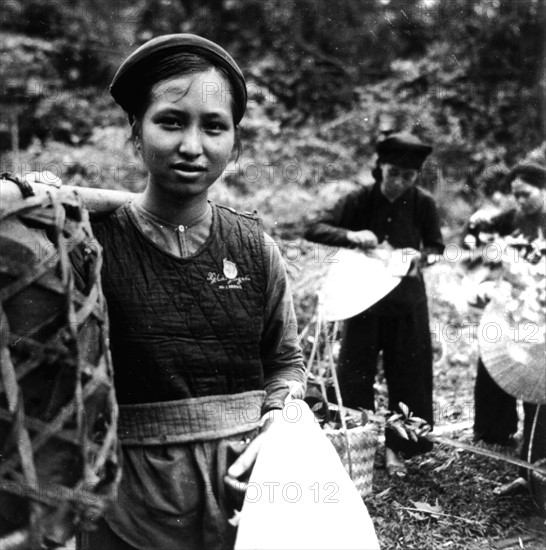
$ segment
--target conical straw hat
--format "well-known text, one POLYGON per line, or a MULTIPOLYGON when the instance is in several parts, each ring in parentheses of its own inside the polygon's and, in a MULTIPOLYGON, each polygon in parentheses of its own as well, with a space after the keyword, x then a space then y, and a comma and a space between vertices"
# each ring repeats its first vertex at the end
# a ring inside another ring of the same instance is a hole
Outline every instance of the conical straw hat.
POLYGON ((527 322, 513 323, 500 301, 494 300, 487 305, 481 321, 478 334, 480 352, 482 360, 487 370, 496 383, 509 394, 530 403, 539 404, 546 404, 546 323, 533 323, 527 322))
POLYGON ((331 260, 331 265, 320 290, 320 306, 326 321, 334 321, 347 319, 363 312, 389 293, 400 283, 401 279, 409 270, 411 256, 400 249, 381 248, 376 253, 368 254, 361 251, 348 249, 339 249, 331 260))

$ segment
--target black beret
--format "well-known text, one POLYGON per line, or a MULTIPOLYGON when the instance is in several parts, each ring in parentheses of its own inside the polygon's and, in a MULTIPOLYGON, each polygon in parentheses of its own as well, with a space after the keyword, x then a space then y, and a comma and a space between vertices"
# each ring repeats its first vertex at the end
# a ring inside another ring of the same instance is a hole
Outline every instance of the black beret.
POLYGON ((519 178, 530 185, 532 185, 541 189, 546 187, 546 167, 545 167, 533 162, 522 162, 515 165, 509 173, 507 177, 508 184, 512 183, 515 179, 519 178))
POLYGON ((404 133, 392 133, 377 143, 376 148, 379 162, 390 164, 403 168, 420 169, 427 156, 433 151, 430 145, 422 143, 419 139, 410 134, 404 133))
POLYGON ((110 93, 118 104, 128 113, 134 114, 135 106, 135 92, 142 84, 142 74, 149 72, 160 59, 179 53, 192 53, 204 57, 214 64, 222 67, 228 74, 233 88, 234 112, 235 124, 239 123, 246 109, 247 99, 247 92, 245 80, 241 70, 235 61, 225 50, 215 43, 197 35, 180 33, 159 36, 150 40, 142 45, 126 58, 118 69, 110 86, 110 93))

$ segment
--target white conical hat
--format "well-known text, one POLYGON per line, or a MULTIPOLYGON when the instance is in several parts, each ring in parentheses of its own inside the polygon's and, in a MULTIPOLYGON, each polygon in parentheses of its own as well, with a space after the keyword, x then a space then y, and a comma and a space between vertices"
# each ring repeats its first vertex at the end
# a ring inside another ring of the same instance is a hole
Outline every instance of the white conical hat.
POLYGON ((347 249, 339 249, 331 258, 331 265, 322 285, 319 295, 319 305, 326 321, 334 321, 348 319, 366 310, 394 289, 401 282, 401 277, 407 274, 411 261, 411 256, 408 252, 401 249, 393 249, 389 247, 381 247, 369 253, 357 250, 347 249))
POLYGON ((493 300, 487 306, 481 321, 478 334, 480 352, 482 360, 487 370, 496 383, 509 394, 530 403, 539 404, 546 404, 546 322, 534 323, 527 322, 513 323, 501 300, 493 300))

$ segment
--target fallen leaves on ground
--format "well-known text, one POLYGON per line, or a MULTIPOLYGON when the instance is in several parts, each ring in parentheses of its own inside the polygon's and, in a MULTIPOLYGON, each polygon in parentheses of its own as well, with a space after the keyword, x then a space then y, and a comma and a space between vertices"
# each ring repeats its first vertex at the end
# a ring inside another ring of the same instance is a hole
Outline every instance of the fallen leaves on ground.
POLYGON ((493 488, 513 478, 517 471, 516 467, 502 462, 437 445, 433 451, 422 457, 416 457, 408 461, 409 475, 403 480, 388 478, 380 452, 376 455, 373 495, 366 499, 367 507, 375 525, 382 550, 401 549, 428 549, 447 548, 459 550, 484 550, 494 548, 508 540, 521 536, 526 550, 546 548, 546 529, 544 519, 528 493, 506 497, 497 497, 492 493, 493 488), (532 523, 534 531, 528 532, 532 523), (449 467, 441 467, 449 462, 449 467))

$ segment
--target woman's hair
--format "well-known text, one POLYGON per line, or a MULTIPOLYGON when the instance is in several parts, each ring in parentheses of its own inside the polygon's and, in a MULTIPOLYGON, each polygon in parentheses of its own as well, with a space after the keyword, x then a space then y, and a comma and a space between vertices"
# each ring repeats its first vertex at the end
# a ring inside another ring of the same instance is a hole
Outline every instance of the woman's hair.
POLYGON ((202 37, 192 34, 178 33, 155 37, 139 47, 123 61, 113 78, 110 88, 110 93, 118 104, 128 113, 131 125, 135 118, 141 118, 150 103, 152 87, 162 81, 181 76, 209 71, 215 68, 224 78, 229 87, 233 120, 236 126, 243 117, 247 103, 247 92, 244 76, 234 59, 219 45, 202 37))
POLYGON ((514 166, 506 177, 508 187, 515 179, 519 178, 526 183, 541 189, 546 188, 546 167, 545 167, 533 162, 520 162, 514 166))
POLYGON ((372 176, 377 184, 378 184, 382 183, 383 179, 383 174, 380 161, 377 158, 375 166, 372 170, 371 172, 372 176))
MULTIPOLYGON (((371 174, 377 184, 381 184, 383 181, 383 165, 379 158, 378 158, 374 167, 371 171, 371 174)), ((410 168, 416 172, 417 172, 417 178, 416 182, 421 180, 418 180, 421 176, 418 169, 410 168)), ((384 163, 387 164, 389 163, 384 163)))

